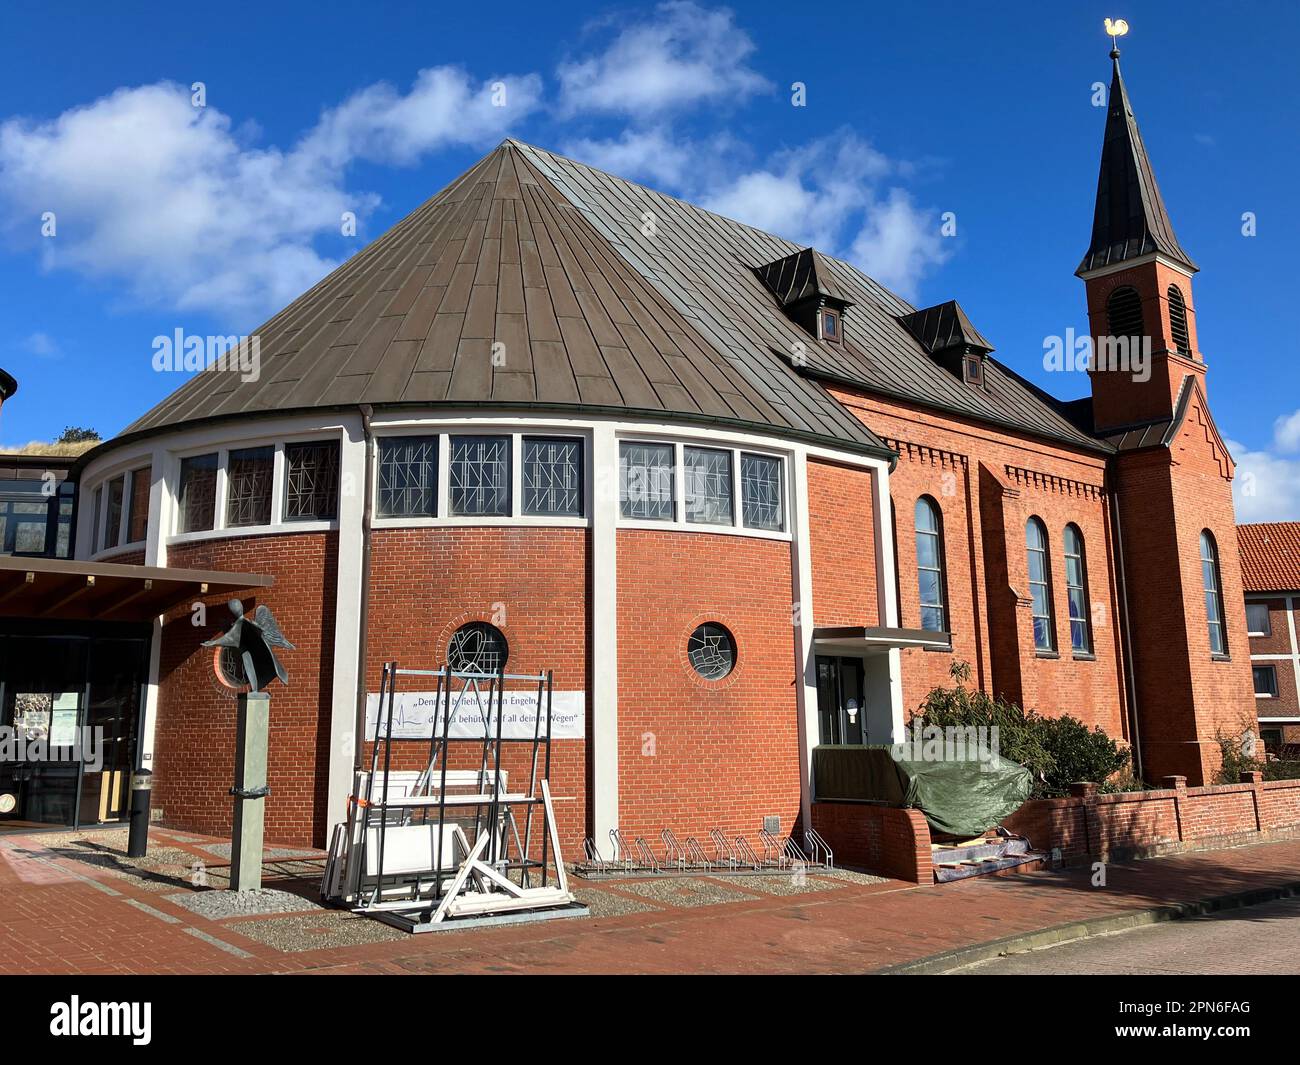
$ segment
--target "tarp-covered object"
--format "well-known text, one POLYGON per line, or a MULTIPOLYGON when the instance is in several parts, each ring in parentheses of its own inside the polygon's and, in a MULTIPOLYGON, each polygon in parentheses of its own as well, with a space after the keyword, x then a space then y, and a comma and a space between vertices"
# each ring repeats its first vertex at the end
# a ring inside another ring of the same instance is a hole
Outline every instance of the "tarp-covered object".
POLYGON ((1032 780, 1029 770, 987 751, 967 750, 968 757, 958 760, 917 760, 912 746, 822 745, 813 750, 814 792, 817 801, 872 801, 920 809, 933 829, 940 832, 969 838, 996 826, 1029 798, 1032 780))

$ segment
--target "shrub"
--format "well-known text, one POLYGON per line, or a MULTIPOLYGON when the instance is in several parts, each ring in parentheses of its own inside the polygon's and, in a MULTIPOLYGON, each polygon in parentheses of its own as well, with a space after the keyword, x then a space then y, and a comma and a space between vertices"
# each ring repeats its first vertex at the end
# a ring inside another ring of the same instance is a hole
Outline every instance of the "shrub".
POLYGON ((1028 768, 1034 779, 1032 798, 1060 797, 1068 794, 1071 781, 1095 781, 1106 791, 1139 790, 1144 786, 1127 771, 1131 753, 1098 728, 1091 729, 1073 716, 1045 717, 999 697, 966 687, 970 674, 969 664, 955 661, 950 671, 954 686, 933 688, 908 722, 913 727, 998 727, 998 755, 1028 768))

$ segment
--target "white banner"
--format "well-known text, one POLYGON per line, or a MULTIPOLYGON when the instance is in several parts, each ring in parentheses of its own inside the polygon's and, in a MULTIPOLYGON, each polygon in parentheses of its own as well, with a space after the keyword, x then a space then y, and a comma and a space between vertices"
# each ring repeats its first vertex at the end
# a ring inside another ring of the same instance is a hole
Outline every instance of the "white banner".
MULTIPOLYGON (((436 692, 398 692, 394 699, 391 736, 395 739, 431 739, 436 727, 441 735, 442 708, 438 706, 436 692)), ((490 708, 488 692, 452 692, 449 732, 452 739, 483 738, 486 719, 490 735, 495 737, 497 707, 494 699, 490 708)), ((538 692, 534 690, 506 690, 503 694, 502 737, 512 739, 532 739, 538 711, 538 692)), ((552 693, 551 734, 553 739, 580 739, 585 737, 585 693, 580 691, 556 691, 552 693)), ((376 739, 379 711, 379 694, 368 693, 366 713, 366 739, 376 739)), ((543 718, 538 732, 544 736, 546 723, 543 718)))

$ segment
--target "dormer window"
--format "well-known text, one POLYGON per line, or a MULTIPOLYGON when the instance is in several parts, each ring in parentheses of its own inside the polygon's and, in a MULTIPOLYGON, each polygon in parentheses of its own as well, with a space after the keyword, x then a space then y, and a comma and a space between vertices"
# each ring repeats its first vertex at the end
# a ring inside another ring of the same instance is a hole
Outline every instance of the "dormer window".
POLYGON ((788 318, 817 340, 838 345, 843 344, 843 315, 852 305, 836 282, 833 268, 829 261, 811 248, 807 248, 755 269, 756 275, 774 297, 788 318))
POLYGON ((955 300, 899 316, 899 320, 915 339, 936 362, 968 386, 987 390, 986 360, 993 347, 976 330, 955 300))
POLYGON ((823 307, 820 312, 820 338, 833 343, 840 343, 842 338, 840 314, 835 310, 823 307))

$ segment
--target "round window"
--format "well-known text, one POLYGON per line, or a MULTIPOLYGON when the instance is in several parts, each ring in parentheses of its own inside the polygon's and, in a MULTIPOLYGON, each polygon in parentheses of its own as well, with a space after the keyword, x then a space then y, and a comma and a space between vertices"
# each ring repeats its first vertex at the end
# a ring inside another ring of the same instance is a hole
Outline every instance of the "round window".
POLYGON ((720 624, 710 622, 699 625, 691 635, 688 642, 687 655, 693 669, 702 677, 708 680, 720 680, 732 672, 736 659, 736 647, 734 639, 730 632, 720 624))
POLYGON ((451 639, 447 653, 449 667, 453 672, 491 674, 501 673, 508 659, 509 649, 505 636, 497 627, 484 622, 471 622, 456 630, 451 639))

